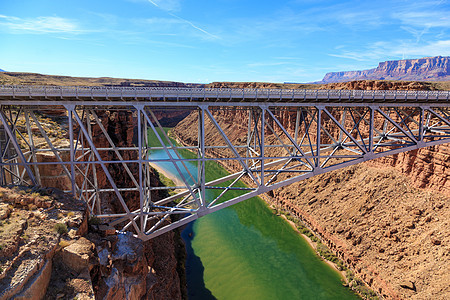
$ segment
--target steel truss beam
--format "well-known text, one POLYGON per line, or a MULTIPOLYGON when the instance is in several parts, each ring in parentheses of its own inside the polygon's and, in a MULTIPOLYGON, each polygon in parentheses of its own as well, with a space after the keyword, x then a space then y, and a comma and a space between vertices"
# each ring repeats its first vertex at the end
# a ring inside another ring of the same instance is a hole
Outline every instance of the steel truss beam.
MULTIPOLYGON (((120 230, 130 230, 142 239, 147 240, 208 214, 250 198, 313 176, 372 159, 421 148, 450 142, 450 103, 436 96, 439 101, 417 102, 411 100, 410 93, 396 94, 396 102, 330 102, 330 93, 319 99, 320 93, 316 92, 317 101, 313 103, 278 102, 178 102, 174 106, 172 102, 124 101, 104 101, 94 88, 95 102, 66 99, 63 91, 59 96, 63 98, 59 103, 41 100, 30 103, 19 101, 14 105, 8 100, 0 100, 0 172, 2 184, 49 185, 48 177, 58 178, 59 186, 87 203, 91 213, 103 219, 120 230), (161 113, 180 111, 189 111, 189 116, 182 122, 188 129, 189 145, 180 146, 174 142, 161 123, 161 113), (152 167, 166 170, 171 178, 175 173, 173 186, 162 187, 153 177, 157 176, 152 167), (120 140, 117 135, 118 128, 112 120, 114 114, 124 114, 128 123, 121 129, 132 135, 120 140), (210 167, 211 162, 218 162, 232 172, 226 176, 217 176, 210 167), (59 117, 52 117, 51 110, 59 110, 59 117), (179 216, 170 222, 166 221, 173 215, 179 216)), ((192 98, 198 90, 176 90, 178 98, 192 98)), ((272 99, 275 92, 258 91, 257 101, 264 92, 272 99)), ((216 94, 216 101, 224 100, 223 90, 216 94)), ((79 96, 91 90, 74 89, 79 96)), ((24 92, 16 86, 12 97, 24 92)), ((41 96, 53 94, 44 88, 41 96)), ((37 98, 35 90, 31 90, 30 98, 37 98)), ((240 92, 232 90, 230 100, 240 92)), ((118 90, 107 90, 101 92, 113 94, 118 90)), ((251 99, 244 90, 244 100, 251 99)), ((283 99, 284 91, 277 94, 283 99)), ((339 92, 342 101, 345 93, 339 92)), ((424 95, 416 93, 419 98, 424 95)))

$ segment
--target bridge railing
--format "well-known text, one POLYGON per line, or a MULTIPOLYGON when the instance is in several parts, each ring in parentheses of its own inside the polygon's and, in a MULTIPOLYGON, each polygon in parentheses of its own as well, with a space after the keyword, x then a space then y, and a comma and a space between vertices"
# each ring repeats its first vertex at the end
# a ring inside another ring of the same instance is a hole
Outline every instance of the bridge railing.
POLYGON ((195 87, 191 88, 187 87, 144 87, 74 86, 36 86, 14 85, 0 85, 0 96, 25 97, 45 97, 104 98, 114 99, 133 98, 157 98, 165 100, 170 99, 227 99, 231 100, 236 99, 250 100, 259 99, 273 101, 306 100, 310 101, 315 99, 326 100, 377 101, 394 101, 398 100, 415 101, 448 101, 450 98, 450 91, 414 91, 392 90, 321 90, 299 89, 268 89, 246 88, 199 88, 195 87))

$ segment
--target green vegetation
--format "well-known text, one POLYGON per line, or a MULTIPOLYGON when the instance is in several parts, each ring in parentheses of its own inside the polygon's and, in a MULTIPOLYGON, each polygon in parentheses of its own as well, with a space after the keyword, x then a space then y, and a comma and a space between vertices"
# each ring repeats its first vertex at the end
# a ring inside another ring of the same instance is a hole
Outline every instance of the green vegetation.
POLYGON ((88 220, 88 224, 91 225, 97 225, 101 224, 101 222, 100 218, 99 218, 95 216, 91 216, 88 220))
MULTIPOLYGON (((165 176, 165 175, 160 172, 158 172, 159 179, 161 183, 165 186, 169 187, 170 186, 176 186, 174 182, 169 178, 165 176)), ((169 189, 168 192, 170 196, 176 194, 175 190, 173 189, 169 189)))
POLYGON ((26 234, 23 234, 21 237, 25 242, 29 240, 30 237, 26 234))
POLYGON ((67 241, 62 239, 59 243, 59 246, 62 248, 64 248, 70 245, 71 244, 67 241))
POLYGON ((67 225, 63 223, 57 223, 54 227, 55 231, 61 235, 66 234, 68 231, 67 225))

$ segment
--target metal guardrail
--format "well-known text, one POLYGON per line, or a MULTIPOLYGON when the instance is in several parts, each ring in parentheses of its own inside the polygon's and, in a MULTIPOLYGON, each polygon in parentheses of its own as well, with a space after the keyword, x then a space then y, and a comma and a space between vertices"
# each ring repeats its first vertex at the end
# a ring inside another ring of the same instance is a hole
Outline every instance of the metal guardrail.
POLYGON ((105 87, 95 86, 91 87, 79 86, 37 86, 15 85, 0 85, 0 97, 21 98, 61 98, 90 99, 101 98, 113 100, 140 99, 157 99, 165 101, 177 100, 202 99, 226 101, 232 101, 237 99, 246 100, 286 102, 295 101, 312 101, 316 100, 325 101, 329 100, 346 101, 387 101, 385 100, 400 102, 419 101, 440 102, 450 100, 450 91, 410 91, 388 90, 319 90, 297 89, 261 89, 243 88, 239 89, 235 88, 190 88, 168 87, 105 87))

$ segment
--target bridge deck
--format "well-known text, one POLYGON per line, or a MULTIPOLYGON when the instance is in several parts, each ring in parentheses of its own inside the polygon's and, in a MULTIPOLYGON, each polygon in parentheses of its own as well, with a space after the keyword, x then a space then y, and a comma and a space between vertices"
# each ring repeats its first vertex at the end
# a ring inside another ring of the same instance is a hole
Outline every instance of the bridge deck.
POLYGON ((57 101, 92 103, 106 102, 110 104, 121 104, 129 102, 182 102, 186 104, 190 102, 239 102, 258 103, 262 102, 279 103, 393 103, 447 103, 450 98, 450 91, 397 91, 383 90, 379 91, 353 90, 317 90, 295 89, 240 89, 224 88, 181 88, 159 87, 94 87, 58 86, 14 86, 2 85, 0 89, 0 102, 5 105, 26 101, 27 103, 42 104, 57 101))

